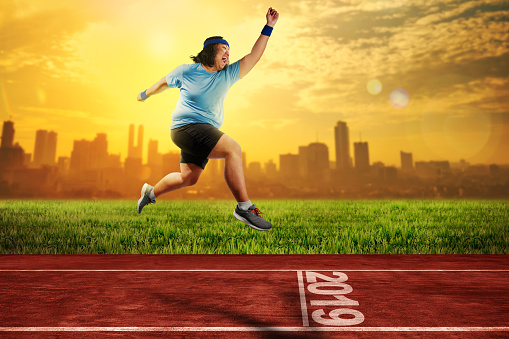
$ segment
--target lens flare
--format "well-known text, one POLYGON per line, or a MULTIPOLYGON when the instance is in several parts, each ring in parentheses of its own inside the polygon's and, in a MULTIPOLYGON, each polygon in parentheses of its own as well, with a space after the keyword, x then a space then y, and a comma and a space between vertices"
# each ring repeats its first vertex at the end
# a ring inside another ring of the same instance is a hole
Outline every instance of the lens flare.
POLYGON ((373 80, 369 80, 367 84, 367 90, 370 94, 375 95, 379 94, 381 92, 382 88, 382 84, 379 80, 375 79, 371 79, 373 80))
POLYGON ((401 109, 407 106, 410 100, 408 92, 405 89, 399 88, 393 90, 390 94, 390 95, 389 99, 392 106, 398 109, 401 109))
POLYGON ((45 105, 46 103, 46 94, 44 90, 40 88, 38 88, 37 87, 36 92, 37 100, 38 98, 40 104, 45 105))

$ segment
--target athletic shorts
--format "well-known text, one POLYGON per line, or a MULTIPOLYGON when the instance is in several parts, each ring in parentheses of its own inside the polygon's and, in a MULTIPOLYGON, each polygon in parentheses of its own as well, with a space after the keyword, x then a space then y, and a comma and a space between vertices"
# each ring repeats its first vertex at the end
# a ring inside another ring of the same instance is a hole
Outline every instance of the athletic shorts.
POLYGON ((204 169, 208 161, 208 156, 224 133, 212 125, 205 123, 192 123, 171 130, 171 136, 172 140, 181 150, 181 163, 192 163, 197 165, 204 169))

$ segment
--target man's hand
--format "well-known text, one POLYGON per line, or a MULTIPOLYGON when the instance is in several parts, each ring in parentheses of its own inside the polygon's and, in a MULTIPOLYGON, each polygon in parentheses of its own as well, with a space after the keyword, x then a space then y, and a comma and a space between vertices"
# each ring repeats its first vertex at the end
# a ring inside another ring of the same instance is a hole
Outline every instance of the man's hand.
POLYGON ((279 17, 279 13, 274 9, 271 6, 268 11, 266 15, 267 23, 268 26, 273 27, 276 23, 279 17))

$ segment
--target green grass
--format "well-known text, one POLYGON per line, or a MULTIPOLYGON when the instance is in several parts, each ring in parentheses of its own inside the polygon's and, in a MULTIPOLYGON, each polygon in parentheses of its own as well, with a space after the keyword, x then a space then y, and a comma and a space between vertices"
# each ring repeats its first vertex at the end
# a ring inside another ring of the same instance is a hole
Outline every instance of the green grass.
POLYGON ((140 216, 135 211, 136 201, 0 201, 0 254, 121 254, 131 253, 148 254, 408 254, 509 254, 509 201, 422 200, 335 201, 323 200, 295 201, 291 200, 255 201, 275 227, 267 232, 256 231, 234 219, 232 214, 235 203, 231 201, 175 201, 165 200, 146 207, 140 216))

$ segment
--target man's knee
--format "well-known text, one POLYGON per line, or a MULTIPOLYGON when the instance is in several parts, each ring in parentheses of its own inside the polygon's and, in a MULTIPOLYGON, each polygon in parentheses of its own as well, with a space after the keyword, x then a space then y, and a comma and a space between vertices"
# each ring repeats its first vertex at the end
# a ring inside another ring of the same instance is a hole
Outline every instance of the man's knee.
POLYGON ((186 186, 191 186, 195 185, 198 181, 200 175, 193 174, 189 174, 184 176, 183 177, 183 181, 186 186))
POLYGON ((241 147, 236 141, 232 139, 231 142, 229 149, 229 153, 234 155, 238 155, 240 156, 242 155, 242 151, 241 147))

